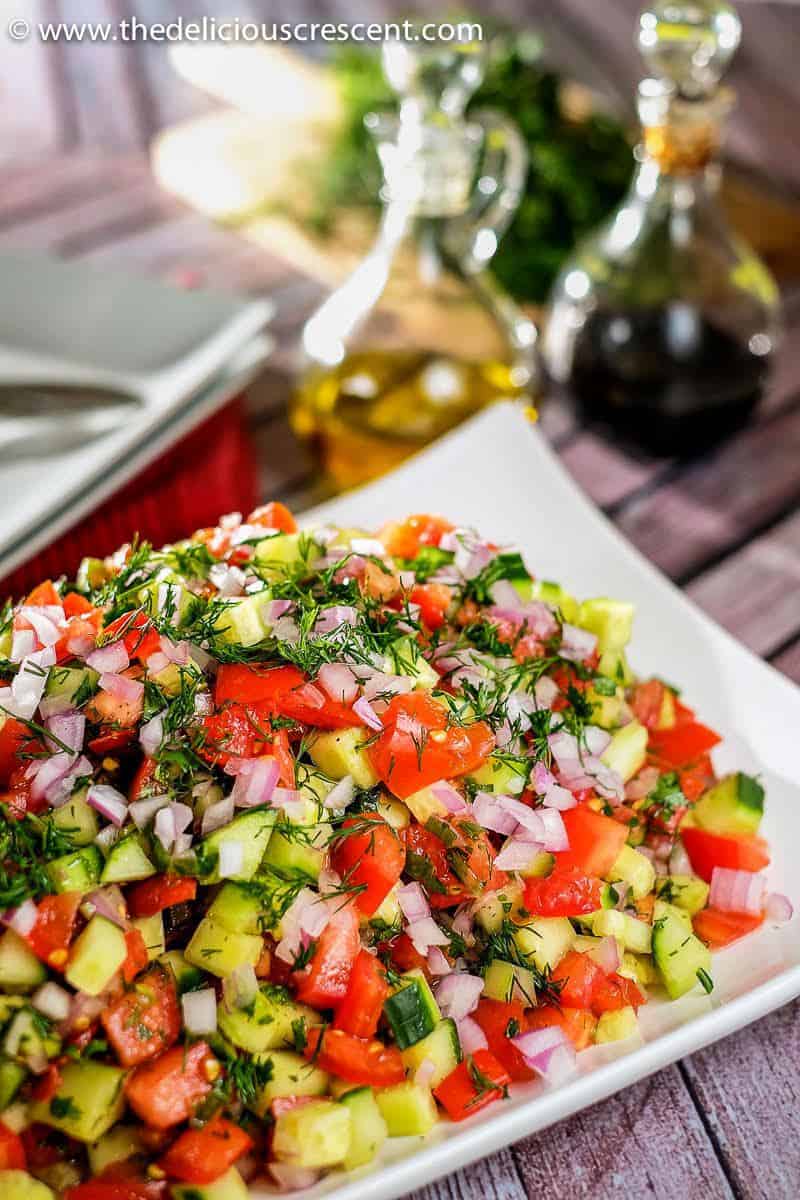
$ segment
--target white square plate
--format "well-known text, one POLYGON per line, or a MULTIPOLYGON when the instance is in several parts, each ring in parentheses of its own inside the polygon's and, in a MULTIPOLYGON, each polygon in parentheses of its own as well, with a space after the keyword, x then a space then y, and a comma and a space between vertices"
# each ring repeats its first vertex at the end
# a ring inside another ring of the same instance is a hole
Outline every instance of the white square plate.
MULTIPOLYGON (((698 610, 623 539, 577 488, 538 433, 515 408, 508 404, 487 411, 392 474, 306 515, 369 528, 413 512, 436 511, 459 523, 473 525, 497 542, 517 544, 535 575, 561 581, 580 597, 610 595, 635 601, 637 612, 630 657, 635 670, 661 674, 681 687, 688 703, 726 737, 715 760, 721 770, 736 765, 761 775, 768 793, 764 832, 772 846, 769 889, 787 893, 798 907, 800 882, 792 857, 800 834, 800 765, 795 744, 800 722, 800 690, 758 659, 698 610)), ((778 928, 765 928, 714 957, 715 990, 709 999, 699 990, 672 1004, 651 1001, 641 1012, 644 1041, 633 1046, 624 1042, 583 1052, 579 1077, 552 1091, 537 1083, 514 1087, 512 1098, 461 1124, 443 1123, 426 1138, 391 1140, 378 1163, 348 1175, 334 1173, 304 1196, 333 1195, 339 1200, 386 1200, 408 1192, 579 1110, 741 1027, 800 994, 800 921, 778 928)))

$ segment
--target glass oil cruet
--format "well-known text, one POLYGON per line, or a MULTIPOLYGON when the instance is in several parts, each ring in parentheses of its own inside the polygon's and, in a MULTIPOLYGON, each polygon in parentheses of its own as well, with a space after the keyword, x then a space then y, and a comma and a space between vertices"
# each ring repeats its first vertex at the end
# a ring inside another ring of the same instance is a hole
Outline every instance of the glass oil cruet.
POLYGON ((524 143, 512 123, 488 109, 464 115, 467 103, 483 77, 486 49, 481 43, 453 44, 391 40, 383 48, 383 71, 400 99, 399 114, 369 114, 366 123, 375 140, 384 179, 382 219, 373 246, 347 280, 325 300, 303 328, 304 369, 289 409, 294 430, 310 442, 328 483, 338 490, 348 488, 381 474, 488 403, 504 398, 528 399, 534 379, 536 328, 496 283, 487 268, 518 203, 528 167, 524 143))
POLYGON ((644 133, 629 194, 600 228, 581 243, 554 283, 542 353, 549 377, 572 396, 587 419, 597 418, 657 452, 690 454, 742 424, 758 400, 777 341, 778 295, 772 276, 750 248, 730 230, 717 200, 720 170, 717 159, 722 123, 732 104, 732 93, 718 84, 740 41, 741 22, 731 5, 705 0, 658 0, 641 13, 637 43, 650 73, 639 86, 638 107, 644 133))

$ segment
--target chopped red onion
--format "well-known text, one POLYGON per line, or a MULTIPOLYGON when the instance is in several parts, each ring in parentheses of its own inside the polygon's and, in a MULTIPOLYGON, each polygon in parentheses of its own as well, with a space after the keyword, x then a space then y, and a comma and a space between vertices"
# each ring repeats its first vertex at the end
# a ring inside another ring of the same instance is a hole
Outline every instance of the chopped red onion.
POLYGON ((191 833, 183 833, 176 836, 173 847, 173 857, 177 859, 183 858, 188 852, 191 847, 193 839, 191 833))
POLYGON ((262 756, 256 758, 241 760, 232 794, 234 804, 238 807, 253 807, 271 803, 280 772, 277 760, 272 756, 262 756))
POLYGON ((39 705, 39 714, 41 719, 45 724, 52 717, 74 713, 75 710, 70 697, 64 693, 59 695, 49 696, 45 695, 42 699, 39 705))
POLYGON ((709 901, 709 905, 724 912, 748 913, 756 916, 761 913, 764 901, 765 881, 763 875, 728 868, 714 867, 712 874, 709 901))
POLYGON ((517 608, 494 605, 487 610, 489 618, 494 622, 507 623, 519 630, 542 640, 550 639, 557 631, 558 627, 554 617, 547 605, 539 601, 530 601, 517 608))
POLYGON ((358 685, 352 670, 347 664, 339 663, 331 663, 322 666, 318 674, 318 682, 331 699, 346 705, 352 704, 358 696, 358 685))
POLYGON ((234 818, 234 804, 232 795, 229 795, 210 805, 203 814, 201 825, 201 834, 204 836, 226 825, 234 818))
POLYGON ((195 692, 193 705, 196 716, 207 716, 212 714, 214 710, 213 698, 209 692, 195 692))
POLYGON ((367 557, 377 557, 381 559, 385 559, 387 555, 386 548, 381 541, 375 538, 363 537, 353 537, 350 542, 351 549, 355 554, 367 557))
POLYGON ((583 737, 584 743, 590 755, 596 756, 600 756, 605 750, 611 742, 611 735, 608 731, 597 726, 587 725, 583 732, 583 737))
POLYGON ((29 898, 17 907, 5 910, 2 914, 2 922, 23 937, 27 936, 35 926, 38 916, 38 909, 33 900, 29 898))
POLYGON ((164 716, 163 712, 157 714, 141 725, 139 732, 139 741, 143 751, 150 758, 156 757, 163 739, 163 724, 164 716))
POLYGON ((219 846, 218 867, 219 878, 229 878, 241 874, 244 863, 244 844, 239 841, 225 841, 219 846))
POLYGON ((456 1021, 457 1029, 462 1051, 465 1054, 473 1054, 476 1050, 488 1050, 488 1042, 485 1034, 480 1025, 471 1016, 464 1016, 456 1021))
POLYGON ((226 1009, 230 1012, 248 1007, 256 998, 258 991, 258 982, 253 965, 246 963, 238 966, 228 975, 223 980, 223 998, 226 1009))
POLYGON ((461 972, 453 972, 441 979, 436 988, 436 999, 443 1016, 459 1021, 473 1011, 477 1006, 483 991, 483 981, 481 977, 461 972))
POLYGON ((239 567, 223 563, 216 563, 209 569, 209 580, 223 597, 235 597, 241 595, 244 589, 245 574, 239 567))
POLYGON ((71 994, 53 981, 48 981, 40 986, 31 997, 31 1003, 35 1009, 54 1022, 60 1022, 66 1019, 71 1009, 72 1001, 71 994))
POLYGON ((410 591, 416 584, 416 573, 412 570, 401 570, 398 574, 398 578, 402 589, 405 591, 410 591))
POLYGON ((272 626, 272 634, 279 641, 285 642, 289 644, 296 644, 300 638, 300 631, 297 623, 291 616, 285 616, 274 622, 272 626))
POLYGON ((649 766, 644 766, 637 775, 626 784, 625 791, 625 797, 628 802, 643 799, 656 787, 660 773, 657 767, 649 766))
POLYGON ((79 658, 85 658, 92 650, 95 644, 94 639, 86 636, 82 637, 70 637, 66 643, 68 652, 73 656, 79 658))
POLYGON ((483 792, 477 792, 472 805, 472 814, 476 822, 483 828, 504 835, 513 834, 518 824, 516 817, 505 809, 499 802, 499 797, 491 793, 483 792))
POLYGON ((352 776, 347 775, 338 781, 323 800, 324 807, 338 811, 344 811, 355 798, 355 785, 352 776))
POLYGON ((577 806, 578 801, 572 792, 565 788, 556 784, 545 793, 542 803, 544 807, 556 809, 559 811, 566 811, 577 806))
POLYGON ((467 940, 472 939, 474 942, 473 931, 473 922, 474 916, 472 903, 468 902, 458 907, 455 912, 452 923, 452 928, 455 933, 467 940))
POLYGON ((270 801, 271 807, 282 809, 289 821, 301 822, 305 817, 307 810, 307 801, 299 790, 277 787, 273 791, 270 801))
POLYGON ((155 835, 167 853, 171 850, 177 836, 175 817, 170 804, 158 809, 155 816, 154 829, 155 835))
POLYGON ((268 601, 264 608, 264 615, 266 620, 269 625, 273 625, 281 618, 294 610, 294 603, 286 598, 268 601))
POLYGON ((534 1069, 538 1069, 535 1065, 536 1060, 549 1051, 558 1046, 566 1044, 567 1038, 563 1031, 558 1025, 554 1025, 516 1035, 510 1039, 512 1043, 520 1052, 528 1065, 534 1069))
POLYGON ((267 1164, 267 1168, 274 1179, 284 1191, 295 1192, 306 1190, 314 1186, 320 1178, 320 1172, 309 1168, 302 1167, 289 1163, 273 1161, 267 1164))
POLYGON ((462 813, 469 810, 464 798, 453 785, 443 779, 429 785, 429 789, 436 799, 451 813, 462 813))
POLYGON ((83 902, 90 910, 89 916, 97 913, 125 931, 129 928, 128 912, 126 902, 120 888, 115 885, 108 885, 89 894, 83 902))
POLYGON ((41 609, 34 606, 24 606, 20 611, 21 616, 31 625, 36 634, 39 643, 43 646, 53 646, 60 640, 61 632, 57 626, 57 622, 62 623, 65 619, 63 609, 56 609, 60 616, 54 619, 41 609))
POLYGON ((619 970, 621 962, 618 943, 616 937, 608 936, 603 938, 588 952, 590 957, 599 965, 606 974, 612 974, 619 970))
POLYGON ((353 712, 358 715, 367 727, 377 731, 383 729, 383 723, 374 710, 371 704, 363 695, 353 706, 353 712))
POLYGON ((111 673, 117 674, 129 666, 130 660, 123 640, 121 639, 93 650, 86 658, 87 665, 102 674, 111 673))
POLYGON ((431 946, 438 945, 449 945, 450 939, 446 933, 442 930, 431 917, 426 917, 420 920, 409 923, 406 931, 418 953, 426 956, 431 946))
POLYGON ((617 910, 621 910, 626 907, 628 894, 630 890, 630 884, 622 881, 616 881, 611 885, 617 894, 617 900, 614 906, 617 910))
POLYGON ((169 802, 169 795, 161 794, 132 802, 127 809, 138 829, 143 829, 161 808, 165 807, 169 802))
POLYGON ((162 651, 157 651, 148 656, 146 664, 149 676, 156 676, 169 667, 170 663, 169 657, 162 651))
POLYGON ((562 641, 558 651, 560 656, 571 661, 582 662, 589 658, 595 652, 597 645, 597 636, 578 627, 565 622, 562 626, 562 641))
POLYGON ((326 902, 317 897, 316 902, 310 904, 304 908, 300 916, 300 928, 304 942, 309 942, 318 938, 328 925, 333 914, 329 906, 331 902, 326 902))
POLYGON ((694 873, 688 854, 681 839, 679 837, 670 853, 668 863, 670 875, 685 875, 692 876, 694 873))
POLYGON ((433 1079, 436 1073, 437 1065, 433 1059, 427 1057, 422 1060, 414 1073, 413 1078, 414 1083, 423 1087, 430 1087, 433 1079))
POLYGON ((492 585, 490 589, 490 594, 494 605, 504 608, 514 610, 522 607, 522 600, 517 590, 511 581, 507 580, 499 580, 492 585))
POLYGON ((397 889, 396 896, 402 912, 407 922, 412 923, 422 920, 430 915, 430 907, 426 896, 419 882, 412 882, 397 889))
POLYGON ((12 642, 9 660, 13 663, 19 663, 36 650, 36 639, 32 629, 14 629, 12 635, 12 642))
POLYGON ((549 676, 544 675, 538 680, 534 686, 534 697, 536 701, 538 709, 551 709, 553 704, 560 693, 560 689, 554 680, 549 676))
POLYGON ((541 843, 530 841, 523 841, 512 836, 505 843, 494 860, 494 864, 498 869, 508 871, 523 871, 531 868, 538 855, 544 848, 541 843))
POLYGON ((105 784, 92 784, 88 789, 86 796, 87 803, 117 827, 121 827, 127 817, 128 809, 126 797, 113 786, 105 784))
POLYGON ((306 910, 319 903, 319 894, 313 891, 308 887, 303 887, 287 910, 283 914, 280 921, 281 939, 276 946, 275 951, 276 957, 285 962, 293 964, 302 946, 302 925, 306 910))
POLYGON ((31 795, 33 800, 38 800, 47 796, 55 786, 59 784, 70 771, 74 763, 74 756, 64 751, 60 751, 36 763, 36 773, 31 784, 31 795))
POLYGON ((451 973, 453 969, 449 961, 442 951, 438 946, 432 946, 428 952, 427 959, 428 969, 433 976, 440 977, 451 973))
MULTIPOLYGON (((370 673, 363 683, 363 694, 366 699, 371 702, 378 698, 410 692, 414 686, 414 681, 411 677, 386 673, 370 669, 370 673)), ((359 667, 355 669, 361 677, 368 668, 359 667)))
POLYGON ((100 830, 94 839, 94 843, 107 855, 111 847, 119 839, 120 830, 114 825, 110 824, 100 830))
POLYGON ((334 605, 322 609, 316 619, 313 632, 317 635, 331 634, 342 625, 355 625, 358 620, 358 612, 354 607, 345 605, 334 605))
POLYGON ((181 1001, 184 1024, 188 1032, 196 1036, 213 1034, 217 1030, 217 1002, 214 988, 206 988, 195 991, 187 992, 181 997, 181 1001))
POLYGON ((139 680, 115 673, 103 673, 100 677, 98 683, 101 690, 128 704, 137 704, 142 697, 144 692, 144 684, 139 680))
POLYGON ((793 905, 786 895, 778 893, 771 893, 767 897, 765 905, 765 916, 768 921, 779 924, 787 922, 791 920, 794 914, 793 905))

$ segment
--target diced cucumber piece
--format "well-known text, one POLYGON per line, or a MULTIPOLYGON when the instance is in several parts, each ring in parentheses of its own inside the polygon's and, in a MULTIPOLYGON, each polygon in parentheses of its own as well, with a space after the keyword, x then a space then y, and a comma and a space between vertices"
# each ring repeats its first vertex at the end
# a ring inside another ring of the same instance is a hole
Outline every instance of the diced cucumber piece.
POLYGON ((0 1169, 0 1194, 4 1200, 55 1200, 54 1192, 45 1184, 21 1169, 14 1169, 4 1170, 0 1169))
POLYGON ((514 581, 514 586, 524 599, 540 599, 550 606, 559 610, 564 620, 569 623, 575 623, 579 610, 578 602, 574 596, 568 592, 557 582, 542 580, 531 580, 527 589, 529 594, 525 596, 526 581, 514 581))
POLYGON ((3 1053, 10 1058, 23 1063, 30 1059, 53 1058, 59 1054, 61 1047, 61 1039, 52 1030, 46 1021, 44 1028, 31 1008, 26 1007, 17 1011, 6 1030, 3 1042, 3 1053))
POLYGON ((613 882, 624 882, 629 884, 630 890, 634 899, 642 899, 652 891, 655 880, 655 870, 650 860, 643 854, 628 845, 624 845, 607 878, 613 882))
POLYGON ((149 962, 165 954, 165 938, 163 916, 160 912, 151 916, 133 919, 131 925, 141 933, 147 950, 149 962))
POLYGON ((619 974, 626 974, 636 982, 647 988, 659 981, 659 974, 650 955, 637 955, 626 951, 622 958, 622 964, 619 970, 619 974))
POLYGON ((383 1011, 393 1033, 396 1043, 401 1050, 414 1044, 430 1034, 441 1019, 441 1014, 429 985, 421 971, 407 972, 398 988, 385 1002, 383 1011))
POLYGON ((170 969, 175 980, 176 988, 179 996, 185 992, 199 988, 203 982, 203 971, 186 960, 182 952, 175 950, 171 950, 161 955, 159 960, 162 964, 170 969))
POLYGON ((22 1064, 9 1059, 5 1059, 0 1062, 0 1114, 10 1105, 27 1076, 28 1072, 22 1064))
POLYGON ((26 997, 23 995, 0 995, 0 1026, 4 1025, 9 1021, 16 1011, 26 1005, 26 997))
POLYGON ((47 864, 46 871, 53 889, 57 893, 72 891, 85 894, 97 888, 103 868, 103 860, 98 846, 87 845, 52 860, 47 864))
POLYGON ((247 596, 232 598, 227 600, 214 625, 215 638, 224 644, 239 645, 246 648, 262 641, 268 636, 271 628, 265 617, 265 609, 269 599, 269 592, 265 590, 247 596))
POLYGON ((587 702, 591 704, 593 709, 591 723, 609 731, 617 727, 620 723, 624 705, 624 690, 619 686, 614 695, 606 695, 598 692, 596 688, 590 685, 585 692, 587 702))
POLYGON ((127 947, 124 932, 110 921, 99 915, 94 915, 72 945, 65 973, 66 980, 73 987, 90 995, 97 995, 106 988, 127 957, 127 947))
POLYGON ((381 816, 393 829, 400 831, 408 827, 410 823, 410 811, 405 803, 383 792, 379 797, 377 805, 377 811, 381 816))
POLYGON ((601 654, 606 651, 622 651, 630 641, 635 610, 635 606, 630 603, 605 597, 600 597, 586 600, 580 604, 576 623, 583 628, 595 634, 598 639, 598 648, 601 654))
POLYGON ((429 1081, 430 1088, 435 1088, 458 1064, 462 1057, 459 1037, 455 1022, 450 1018, 441 1020, 433 1032, 423 1039, 401 1052, 404 1065, 411 1075, 428 1059, 435 1064, 435 1070, 429 1081))
POLYGON ((737 772, 722 779, 703 794, 691 811, 696 824, 709 832, 724 836, 753 835, 757 833, 762 819, 764 806, 764 789, 756 779, 742 772, 737 772))
POLYGON ((261 575, 266 579, 279 580, 305 567, 316 545, 306 532, 297 533, 281 533, 263 539, 256 544, 254 551, 254 557, 261 575))
POLYGON ((45 980, 47 973, 45 967, 33 953, 21 936, 9 928, 0 937, 0 988, 5 993, 31 992, 45 980))
POLYGON ((152 680, 165 695, 171 697, 177 696, 188 686, 195 686, 195 682, 202 679, 202 671, 191 661, 187 664, 170 663, 160 671, 152 675, 152 680))
POLYGON ((221 1032, 236 1046, 252 1054, 259 1054, 293 1044, 295 1030, 300 1022, 304 1022, 306 1027, 319 1022, 319 1016, 308 1007, 295 1003, 285 989, 271 985, 263 985, 259 989, 253 1002, 245 1009, 235 1009, 230 1012, 222 1002, 218 1007, 218 1024, 221 1032))
POLYGON ((145 851, 141 834, 131 833, 121 838, 111 847, 101 875, 101 884, 122 883, 144 879, 156 873, 156 869, 145 851))
POLYGON ((36 1101, 31 1106, 31 1120, 55 1127, 81 1142, 95 1142, 117 1122, 125 1107, 123 1087, 126 1072, 122 1069, 93 1061, 68 1062, 61 1068, 58 1086, 51 1099, 36 1101))
POLYGON ((242 846, 243 858, 241 870, 229 878, 240 881, 248 881, 256 874, 266 851, 277 815, 275 809, 259 808, 248 811, 237 817, 227 825, 211 833, 202 841, 197 849, 197 856, 203 872, 202 882, 207 884, 219 882, 218 862, 221 845, 228 843, 237 843, 242 846))
POLYGON ((277 1160, 312 1169, 331 1167, 343 1162, 349 1150, 352 1130, 352 1114, 348 1107, 338 1102, 326 1100, 317 1100, 290 1110, 277 1118, 273 1133, 273 1152, 277 1160))
POLYGON ((575 937, 575 932, 568 918, 550 918, 538 917, 515 928, 513 939, 520 953, 540 971, 555 967, 570 949, 575 937))
POLYGON ((258 1063, 271 1062, 272 1072, 270 1079, 259 1091, 254 1101, 249 1107, 259 1116, 263 1118, 274 1098, 290 1096, 324 1096, 328 1090, 330 1078, 326 1072, 293 1051, 276 1049, 266 1053, 255 1055, 258 1063))
POLYGON ((226 882, 220 890, 209 908, 206 915, 214 919, 233 932, 240 932, 252 935, 260 935, 263 927, 263 912, 262 893, 258 884, 246 883, 226 882))
POLYGON ((287 823, 286 832, 279 826, 275 828, 269 841, 263 861, 264 865, 288 874, 299 873, 306 875, 311 881, 317 880, 325 860, 326 850, 333 832, 330 824, 318 820, 314 817, 308 824, 287 823))
POLYGON ((497 794, 519 795, 525 788, 530 768, 527 760, 512 760, 492 753, 478 769, 466 776, 477 785, 479 789, 497 794))
POLYGON ((521 884, 511 883, 505 885, 501 890, 486 892, 475 900, 473 908, 475 922, 488 934, 497 933, 501 928, 504 921, 515 913, 520 907, 522 903, 523 890, 521 884))
POLYGON ((385 1121, 389 1137, 423 1135, 430 1131, 438 1121, 437 1109, 430 1088, 411 1082, 405 1082, 377 1091, 375 1095, 378 1107, 385 1121))
POLYGON ((656 882, 656 893, 659 898, 683 910, 691 916, 703 909, 707 903, 710 890, 708 883, 694 876, 682 875, 673 875, 660 878, 656 882))
POLYGON ((524 878, 542 878, 548 876, 552 871, 555 864, 555 857, 553 853, 543 850, 538 852, 527 867, 519 871, 519 875, 524 878))
POLYGON ((85 846, 93 843, 99 829, 98 814, 85 800, 86 788, 77 793, 65 804, 51 811, 50 820, 55 828, 69 834, 74 846, 85 846))
POLYGON ((250 1200, 251 1192, 235 1167, 231 1167, 226 1173, 210 1183, 200 1185, 195 1183, 185 1184, 171 1183, 170 1190, 173 1200, 250 1200))
POLYGON ((604 1013, 599 1017, 594 1036, 595 1043, 599 1044, 622 1040, 636 1035, 639 1031, 637 1015, 633 1007, 628 1006, 618 1010, 604 1013))
POLYGON ((388 1127, 371 1088, 361 1087, 347 1092, 340 1101, 351 1112, 351 1139, 348 1151, 343 1161, 344 1169, 350 1170, 368 1163, 373 1160, 388 1136, 388 1127))
POLYGON ((580 919, 590 926, 595 935, 600 937, 611 936, 617 938, 625 948, 633 952, 645 954, 650 953, 651 949, 652 928, 649 924, 629 914, 612 909, 601 909, 580 919))
POLYGON ((312 760, 328 777, 338 780, 350 774, 357 788, 367 789, 373 787, 379 782, 363 743, 369 738, 369 732, 359 725, 316 735, 308 748, 312 760))
POLYGON ((263 940, 260 936, 234 932, 225 927, 219 920, 207 914, 199 923, 184 952, 188 963, 219 977, 226 977, 239 966, 248 965, 255 966, 263 952, 263 940))
MULTIPOLYGON (((389 931, 401 932, 403 920, 402 912, 397 895, 398 885, 395 885, 387 894, 370 919, 365 922, 375 930, 379 930, 383 934, 390 936, 389 931)), ((385 935, 381 940, 388 940, 385 935)))
POLYGON ((415 688, 430 690, 439 685, 439 674, 424 658, 415 639, 409 636, 398 639, 391 644, 388 649, 386 668, 389 673, 411 677, 415 680, 415 688))
POLYGON ((99 1175, 112 1164, 124 1161, 144 1151, 144 1146, 139 1129, 135 1126, 117 1125, 96 1141, 90 1144, 87 1149, 90 1169, 93 1175, 99 1175))
POLYGON ((670 998, 676 999, 692 989, 703 977, 710 981, 711 955, 708 949, 691 930, 688 915, 681 910, 658 899, 654 906, 653 945, 653 957, 670 998))
POLYGON ((484 974, 483 994, 489 998, 500 1001, 520 1001, 527 1006, 536 1004, 535 981, 533 972, 527 968, 496 958, 488 965, 484 974))
POLYGON ((99 673, 91 668, 63 667, 58 666, 50 669, 45 689, 46 696, 52 698, 61 697, 77 706, 82 705, 96 690, 99 677, 99 673))
POLYGON ((648 734, 647 728, 639 722, 634 720, 617 730, 612 736, 611 741, 601 756, 601 761, 617 772, 625 783, 636 775, 646 761, 648 734))
POLYGON ((411 813, 420 824, 426 825, 431 818, 443 820, 448 816, 448 810, 442 801, 437 798, 430 787, 425 787, 405 798, 405 803, 411 813))

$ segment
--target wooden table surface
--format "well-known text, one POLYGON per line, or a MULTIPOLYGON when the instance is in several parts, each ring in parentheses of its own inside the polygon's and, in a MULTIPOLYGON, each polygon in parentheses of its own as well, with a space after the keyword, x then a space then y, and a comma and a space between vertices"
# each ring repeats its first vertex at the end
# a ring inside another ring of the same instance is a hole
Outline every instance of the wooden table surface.
MULTIPOLYGON (((300 501, 308 494, 309 466, 291 438, 284 415, 287 351, 318 296, 318 286, 228 230, 216 228, 157 189, 149 173, 146 149, 155 130, 212 105, 169 72, 164 45, 11 45, 0 30, 0 151, 4 168, 0 204, 0 247, 25 246, 177 279, 198 276, 207 284, 274 296, 280 354, 250 395, 250 416, 261 465, 263 494, 300 501)), ((598 1200, 757 1198, 795 1200, 800 1194, 800 1142, 797 1109, 800 1098, 800 1004, 795 1002, 740 1033, 571 1118, 419 1193, 433 1200, 455 1197, 518 1200, 541 1195, 598 1200)), ((632 456, 578 427, 565 408, 545 406, 541 424, 575 478, 636 545, 732 633, 796 681, 800 673, 800 290, 786 292, 787 337, 778 369, 758 418, 735 438, 693 464, 632 456)), ((747 38, 734 74, 742 102, 730 142, 739 160, 800 192, 800 156, 796 152, 800 10, 763 1, 743 7, 747 38)), ((546 31, 562 60, 624 100, 638 69, 629 42, 636 0, 509 0, 492 4, 492 12, 516 12, 546 31)), ((125 7, 107 0, 28 0, 24 15, 43 20, 167 19, 213 12, 270 20, 351 16, 360 6, 328 0, 211 4, 142 0, 125 7)), ((369 18, 387 15, 392 5, 373 0, 369 18)), ((439 5, 422 3, 417 8, 441 16, 439 5)))

